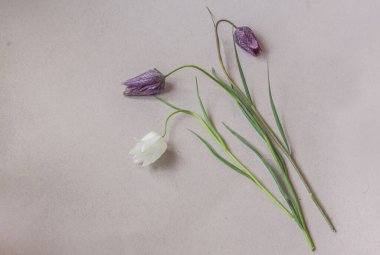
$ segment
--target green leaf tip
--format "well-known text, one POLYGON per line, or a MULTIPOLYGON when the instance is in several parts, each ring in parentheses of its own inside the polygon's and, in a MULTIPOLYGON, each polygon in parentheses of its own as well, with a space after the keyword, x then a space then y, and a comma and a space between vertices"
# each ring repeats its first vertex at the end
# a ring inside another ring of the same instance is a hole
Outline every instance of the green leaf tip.
POLYGON ((249 90, 245 77, 240 61, 238 54, 238 53, 234 36, 233 37, 233 42, 235 55, 241 80, 242 81, 245 92, 245 93, 247 97, 253 105, 253 100, 250 94, 249 90))
POLYGON ((267 73, 268 85, 269 95, 271 107, 276 123, 276 125, 279 131, 282 138, 285 143, 288 153, 291 154, 290 148, 282 125, 276 109, 272 94, 270 82, 270 80, 269 65, 267 61, 267 73))
POLYGON ((245 176, 250 179, 250 177, 242 170, 236 166, 232 163, 227 160, 216 151, 209 142, 207 142, 204 138, 194 131, 190 129, 187 129, 187 130, 195 135, 208 149, 215 157, 232 169, 241 174, 245 176))

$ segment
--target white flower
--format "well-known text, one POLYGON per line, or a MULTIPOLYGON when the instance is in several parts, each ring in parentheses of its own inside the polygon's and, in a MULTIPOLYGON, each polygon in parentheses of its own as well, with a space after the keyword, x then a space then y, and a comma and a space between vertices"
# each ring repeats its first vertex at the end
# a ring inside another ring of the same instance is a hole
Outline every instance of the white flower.
POLYGON ((151 164, 160 158, 167 149, 167 145, 163 137, 159 135, 155 132, 151 131, 142 138, 129 153, 133 155, 133 159, 134 163, 144 166, 151 164))

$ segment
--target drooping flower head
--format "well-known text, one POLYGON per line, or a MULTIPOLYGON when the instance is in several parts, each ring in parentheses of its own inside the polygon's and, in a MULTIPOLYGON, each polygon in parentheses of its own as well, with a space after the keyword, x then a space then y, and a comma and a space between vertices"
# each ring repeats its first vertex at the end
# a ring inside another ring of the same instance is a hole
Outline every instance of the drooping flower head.
POLYGON ((151 164, 160 158, 167 149, 167 145, 163 137, 153 131, 151 131, 141 139, 129 153, 133 155, 133 159, 134 163, 144 166, 151 164))
POLYGON ((142 96, 158 94, 162 92, 165 86, 165 76, 161 72, 156 69, 151 69, 135 77, 128 80, 123 83, 126 87, 125 92, 124 90, 124 95, 129 96, 142 96))
POLYGON ((245 51, 254 56, 257 56, 261 51, 261 49, 259 43, 256 38, 251 28, 250 28, 246 26, 241 26, 243 27, 237 27, 234 34, 235 40, 236 43, 245 51))

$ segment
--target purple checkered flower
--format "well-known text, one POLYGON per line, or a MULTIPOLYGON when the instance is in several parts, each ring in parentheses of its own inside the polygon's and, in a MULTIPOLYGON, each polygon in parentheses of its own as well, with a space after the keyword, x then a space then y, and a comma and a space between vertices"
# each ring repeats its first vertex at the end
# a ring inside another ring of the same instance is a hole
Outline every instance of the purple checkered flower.
POLYGON ((261 49, 259 43, 256 38, 251 28, 250 28, 246 26, 241 26, 243 27, 237 27, 234 34, 235 40, 236 43, 245 51, 254 56, 257 56, 261 51, 261 49))
POLYGON ((124 90, 124 95, 129 96, 142 96, 158 94, 162 92, 165 86, 165 76, 161 72, 156 69, 151 69, 135 77, 128 80, 123 83, 126 87, 125 92, 124 90))

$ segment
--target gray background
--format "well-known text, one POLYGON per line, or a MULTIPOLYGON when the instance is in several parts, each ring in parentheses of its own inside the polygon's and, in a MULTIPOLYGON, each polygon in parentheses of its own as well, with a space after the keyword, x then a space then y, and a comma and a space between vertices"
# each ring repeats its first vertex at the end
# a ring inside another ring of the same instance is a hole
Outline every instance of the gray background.
MULTIPOLYGON (((244 254, 309 254, 309 248, 300 230, 254 185, 216 160, 185 128, 189 126, 209 138, 197 121, 184 116, 172 120, 168 137, 169 151, 156 165, 146 168, 139 168, 133 164, 128 152, 138 138, 151 130, 162 132, 164 119, 171 111, 153 98, 127 98, 122 95, 122 81, 153 67, 166 73, 180 64, 195 63, 208 69, 218 67, 211 21, 205 7, 209 6, 218 18, 228 18, 240 25, 248 25, 254 28, 267 53, 257 59, 240 53, 250 86, 259 107, 270 123, 274 124, 268 101, 266 77, 266 59, 270 62, 273 93, 297 160, 338 229, 337 235, 331 232, 309 199, 297 176, 292 172, 317 249, 316 254, 378 254, 380 247, 379 157, 380 101, 380 21, 378 1, 150 1, 86 1, 0 0, 0 254, 244 254)), ((242 116, 232 100, 204 76, 190 69, 171 77, 163 97, 180 106, 198 110, 194 86, 194 75, 198 76, 204 101, 217 125, 237 155, 274 191, 273 181, 260 163, 220 126, 221 121, 225 121, 255 142, 267 154, 264 146, 242 116)), ((231 71, 237 78, 232 49, 230 28, 224 25, 221 29, 224 55, 231 71)))

